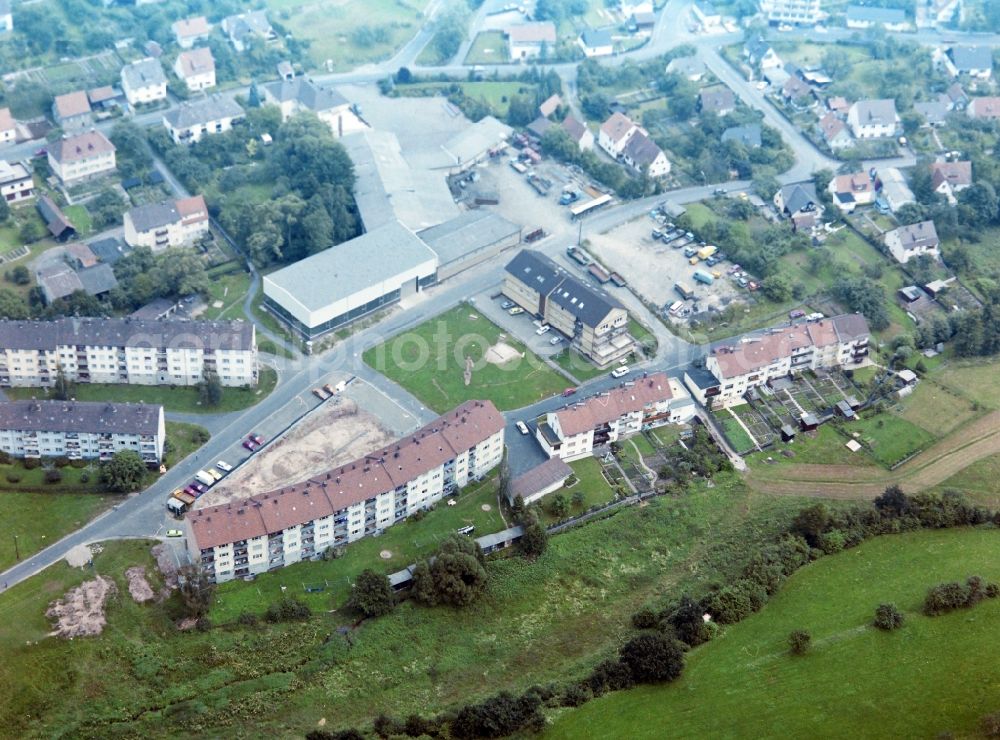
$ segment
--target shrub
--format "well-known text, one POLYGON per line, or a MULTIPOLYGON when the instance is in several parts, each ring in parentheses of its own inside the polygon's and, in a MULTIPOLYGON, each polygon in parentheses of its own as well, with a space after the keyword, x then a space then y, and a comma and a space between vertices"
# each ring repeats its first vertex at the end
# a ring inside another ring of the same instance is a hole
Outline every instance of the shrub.
POLYGON ((738 622, 764 606, 768 599, 766 589, 754 581, 747 579, 739 579, 732 584, 724 587, 707 597, 703 602, 704 610, 711 614, 715 620, 722 624, 732 624, 738 622))
POLYGON ((76 469, 80 469, 84 468, 88 466, 88 461, 83 459, 74 459, 70 461, 70 466, 76 469))
POLYGON ((37 458, 25 458, 23 461, 24 468, 29 470, 36 469, 41 466, 41 460, 37 458))
POLYGON ((593 697, 588 687, 579 683, 571 683, 565 690, 561 699, 561 706, 570 707, 576 707, 581 706, 589 701, 593 697))
POLYGON ((633 627, 640 630, 651 629, 656 627, 658 622, 656 613, 648 607, 644 607, 632 615, 631 619, 633 627))
POLYGON ((6 451, 0 450, 0 464, 4 465, 8 465, 12 463, 13 459, 10 454, 6 451))
POLYGON ((593 695, 598 696, 606 692, 622 690, 632 687, 634 683, 631 671, 628 666, 620 661, 612 660, 606 660, 596 666, 590 675, 585 681, 593 695))
POLYGON ((21 476, 17 473, 11 471, 6 473, 6 479, 8 483, 15 484, 21 482, 21 476))
POLYGON ((497 738, 513 734, 519 731, 536 732, 544 726, 545 720, 540 710, 541 702, 537 697, 529 693, 517 698, 505 691, 480 703, 466 706, 460 710, 451 724, 451 736, 459 740, 466 738, 497 738))
POLYGON ((795 655, 802 655, 809 651, 811 640, 811 636, 809 632, 802 630, 795 630, 789 634, 789 645, 791 653, 795 655))
POLYGON ((636 683, 653 683, 673 680, 680 676, 684 667, 684 653, 677 641, 658 633, 649 632, 638 635, 620 648, 620 661, 629 668, 633 679, 636 683))
POLYGON ((71 461, 66 456, 61 456, 54 459, 54 465, 58 468, 63 468, 69 466, 71 461))
POLYGON ((956 582, 943 583, 931 588, 926 596, 924 604, 924 613, 930 616, 936 616, 947 613, 956 609, 972 607, 985 598, 995 598, 1000 592, 1000 586, 994 583, 986 583, 980 576, 970 576, 964 585, 956 582))
POLYGON ((210 630, 212 626, 211 620, 207 616, 203 616, 197 619, 195 626, 199 632, 206 632, 210 630))
POLYGON ((62 474, 59 469, 53 468, 45 471, 44 478, 45 482, 49 484, 53 484, 58 483, 62 481, 62 474))
POLYGON ((311 615, 311 611, 308 605, 294 598, 286 597, 279 601, 271 604, 265 612, 264 619, 270 623, 275 623, 289 621, 300 621, 308 619, 311 615))
POLYGON ((844 549, 846 542, 845 533, 838 529, 834 529, 820 535, 818 544, 819 548, 826 554, 835 554, 840 552, 844 549))
POLYGON ((242 612, 237 619, 237 624, 243 626, 252 627, 258 625, 258 618, 255 614, 248 612, 242 612))
POLYGON ((903 615, 894 604, 890 603, 880 604, 876 609, 873 623, 876 628, 887 631, 892 631, 902 626, 903 620, 903 615))
POLYGON ((80 474, 79 479, 81 483, 89 483, 90 479, 90 474, 85 472, 80 474))

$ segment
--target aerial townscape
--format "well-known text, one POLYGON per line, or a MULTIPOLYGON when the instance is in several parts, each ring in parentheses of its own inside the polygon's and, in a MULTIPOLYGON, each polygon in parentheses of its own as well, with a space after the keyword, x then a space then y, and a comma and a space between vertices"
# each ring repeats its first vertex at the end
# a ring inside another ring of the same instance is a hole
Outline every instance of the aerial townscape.
POLYGON ((1000 311, 1000 3, 993 0, 32 0, 0 0, 0 697, 0 737, 480 738, 1000 738, 1000 311))

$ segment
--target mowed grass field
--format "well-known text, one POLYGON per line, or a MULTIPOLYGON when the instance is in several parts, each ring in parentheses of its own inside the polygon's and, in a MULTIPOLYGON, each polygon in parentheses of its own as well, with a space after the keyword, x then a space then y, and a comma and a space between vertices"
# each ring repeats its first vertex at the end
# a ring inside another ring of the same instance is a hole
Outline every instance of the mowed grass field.
POLYGON ((434 411, 443 413, 470 399, 492 400, 500 410, 520 408, 562 391, 568 382, 544 363, 521 343, 486 318, 470 304, 463 304, 364 352, 363 359, 370 366, 407 389, 434 411), (502 340, 522 355, 501 364, 494 364, 485 360, 487 349, 502 340), (464 385, 465 358, 472 358, 474 368, 470 385, 464 385))
POLYGON ((718 639, 688 653, 686 671, 675 684, 620 692, 563 713, 545 736, 555 738, 833 737, 840 738, 975 736, 979 717, 1000 710, 996 667, 1000 657, 1000 644, 994 639, 1000 624, 1000 602, 993 600, 942 617, 926 618, 918 612, 927 590, 938 583, 979 575, 993 581, 1000 581, 1000 531, 991 529, 931 531, 879 538, 836 556, 824 558, 796 573, 761 612, 725 630, 718 639), (893 601, 905 614, 905 625, 894 633, 883 633, 869 626, 877 604, 893 601), (813 644, 808 654, 799 658, 788 654, 788 634, 797 628, 811 632, 813 644))

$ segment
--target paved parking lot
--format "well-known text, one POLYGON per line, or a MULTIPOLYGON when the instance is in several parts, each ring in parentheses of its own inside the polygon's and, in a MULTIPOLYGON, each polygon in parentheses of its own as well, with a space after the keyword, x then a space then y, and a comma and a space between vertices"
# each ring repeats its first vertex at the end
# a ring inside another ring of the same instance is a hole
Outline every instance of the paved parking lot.
POLYGON ((563 336, 554 330, 542 335, 537 334, 537 319, 525 312, 512 317, 502 306, 507 299, 503 297, 493 298, 499 294, 499 285, 497 287, 473 297, 472 301, 479 311, 486 317, 526 345, 534 354, 544 358, 557 354, 567 346, 568 342, 564 339, 556 345, 551 344, 553 337, 563 336))

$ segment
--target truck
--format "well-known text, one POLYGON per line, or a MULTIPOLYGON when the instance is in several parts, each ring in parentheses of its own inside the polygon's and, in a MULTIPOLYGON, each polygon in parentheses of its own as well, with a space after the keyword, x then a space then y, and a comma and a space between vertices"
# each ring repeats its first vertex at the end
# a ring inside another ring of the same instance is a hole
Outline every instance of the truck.
POLYGON ((674 288, 674 289, 684 300, 688 300, 694 297, 694 293, 692 289, 682 282, 676 282, 674 288))
POLYGON ((537 175, 532 174, 528 176, 528 181, 532 188, 534 188, 539 195, 546 196, 551 188, 552 182, 537 175))
POLYGON ((702 260, 706 260, 713 256, 717 251, 717 246, 707 245, 697 250, 697 256, 702 260))
POLYGON ((694 270, 693 279, 696 281, 706 285, 711 285, 714 281, 714 277, 708 272, 702 269, 694 270))
POLYGON ((195 480, 207 487, 211 487, 216 481, 214 477, 204 470, 198 470, 194 476, 195 480))
POLYGON ((580 196, 579 192, 573 188, 565 188, 560 196, 559 205, 568 205, 577 201, 580 196))
POLYGON ((567 246, 567 255, 572 259, 582 266, 587 267, 592 261, 590 257, 578 247, 574 245, 567 246))
POLYGON ((527 167, 519 161, 515 159, 510 162, 510 167, 520 174, 524 175, 527 171, 527 167))

